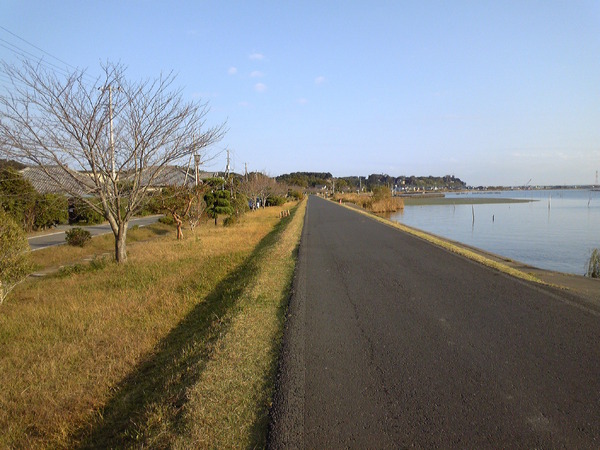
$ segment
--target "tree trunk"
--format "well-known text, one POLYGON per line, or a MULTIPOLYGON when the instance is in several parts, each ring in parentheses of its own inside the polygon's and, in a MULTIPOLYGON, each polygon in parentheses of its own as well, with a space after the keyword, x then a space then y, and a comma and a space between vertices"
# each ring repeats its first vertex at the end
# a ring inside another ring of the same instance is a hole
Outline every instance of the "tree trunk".
POLYGON ((122 263, 126 262, 127 258, 126 247, 126 237, 128 222, 124 222, 119 224, 118 231, 115 237, 115 259, 118 263, 122 263))
POLYGON ((181 240, 183 239, 182 226, 182 220, 176 218, 175 221, 176 221, 177 233, 177 240, 181 240))

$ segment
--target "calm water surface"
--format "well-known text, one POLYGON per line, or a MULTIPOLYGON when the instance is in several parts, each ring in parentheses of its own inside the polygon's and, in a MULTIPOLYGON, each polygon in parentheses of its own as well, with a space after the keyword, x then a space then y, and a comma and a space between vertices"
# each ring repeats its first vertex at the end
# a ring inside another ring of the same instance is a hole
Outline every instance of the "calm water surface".
POLYGON ((592 248, 600 248, 600 192, 587 190, 553 190, 533 191, 506 191, 495 193, 446 194, 446 198, 508 198, 533 200, 526 203, 455 205, 407 206, 403 211, 391 215, 392 220, 501 255, 540 268, 581 275, 585 274, 592 248))

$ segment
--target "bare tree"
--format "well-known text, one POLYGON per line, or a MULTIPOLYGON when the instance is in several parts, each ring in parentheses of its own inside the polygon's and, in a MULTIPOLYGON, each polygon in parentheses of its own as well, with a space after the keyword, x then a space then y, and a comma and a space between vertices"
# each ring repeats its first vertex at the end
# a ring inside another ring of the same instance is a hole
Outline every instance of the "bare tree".
POLYGON ((175 186, 164 188, 160 195, 161 209, 170 213, 177 227, 177 240, 183 239, 183 233, 182 228, 184 219, 188 218, 192 231, 196 227, 206 207, 204 195, 210 186, 201 183, 200 185, 192 186, 185 185, 181 186, 175 186))
POLYGON ((89 75, 81 70, 62 76, 26 61, 21 68, 3 63, 1 67, 12 82, 10 93, 0 96, 0 140, 11 157, 40 167, 48 177, 69 195, 80 199, 107 219, 115 236, 115 257, 118 262, 126 261, 126 233, 129 220, 142 207, 149 190, 167 166, 180 162, 188 156, 222 139, 225 133, 224 124, 205 129, 205 119, 208 112, 207 105, 197 102, 184 102, 181 91, 172 88, 175 77, 171 74, 152 80, 130 82, 125 77, 125 69, 122 65, 109 63, 102 66, 102 75, 94 81, 88 83, 89 75), (101 199, 99 204, 94 202, 92 196, 101 199))
POLYGON ((246 178, 240 183, 239 190, 244 194, 251 199, 260 201, 261 205, 265 208, 267 199, 270 195, 285 196, 287 193, 287 188, 266 174, 261 172, 254 172, 248 174, 246 178))

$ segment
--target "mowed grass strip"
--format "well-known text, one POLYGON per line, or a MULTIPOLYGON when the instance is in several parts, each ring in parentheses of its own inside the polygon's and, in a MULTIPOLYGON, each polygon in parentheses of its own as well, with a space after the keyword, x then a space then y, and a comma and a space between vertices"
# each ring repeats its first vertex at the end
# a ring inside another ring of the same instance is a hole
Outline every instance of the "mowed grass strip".
POLYGON ((229 332, 218 344, 198 383, 191 389, 189 403, 184 415, 185 428, 174 444, 174 448, 264 448, 268 423, 268 414, 274 387, 277 361, 281 342, 285 313, 296 260, 296 253, 300 238, 307 202, 303 201, 291 217, 284 220, 276 235, 273 244, 265 248, 258 271, 245 290, 240 301, 238 314, 233 318, 229 332))
MULTIPOLYGON (((129 263, 98 265, 96 269, 29 280, 18 287, 0 310, 0 448, 120 448, 163 445, 177 440, 183 448, 188 445, 177 436, 188 433, 192 394, 204 370, 240 312, 245 290, 260 270, 265 249, 278 240, 272 238, 281 208, 269 208, 249 214, 236 226, 228 228, 204 225, 182 242, 175 241, 174 231, 151 241, 129 246, 129 263)), ((38 262, 38 266, 64 264, 64 256, 38 262)), ((69 247, 59 249, 69 254, 69 247)))

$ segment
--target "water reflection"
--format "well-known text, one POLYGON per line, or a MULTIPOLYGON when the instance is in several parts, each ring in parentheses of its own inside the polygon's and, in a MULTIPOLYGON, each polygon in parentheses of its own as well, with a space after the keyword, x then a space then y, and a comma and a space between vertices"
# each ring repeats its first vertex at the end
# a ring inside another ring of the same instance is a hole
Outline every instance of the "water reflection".
POLYGON ((445 237, 542 268, 583 275, 592 249, 600 246, 600 192, 581 190, 551 191, 509 191, 493 194, 460 194, 448 195, 446 204, 440 205, 416 206, 406 205, 404 211, 392 214, 391 219, 445 237), (514 198, 532 200, 526 203, 485 203, 487 197, 494 200, 514 198), (463 203, 467 200, 477 201, 476 205, 463 203), (455 204, 451 199, 457 199, 455 204))

